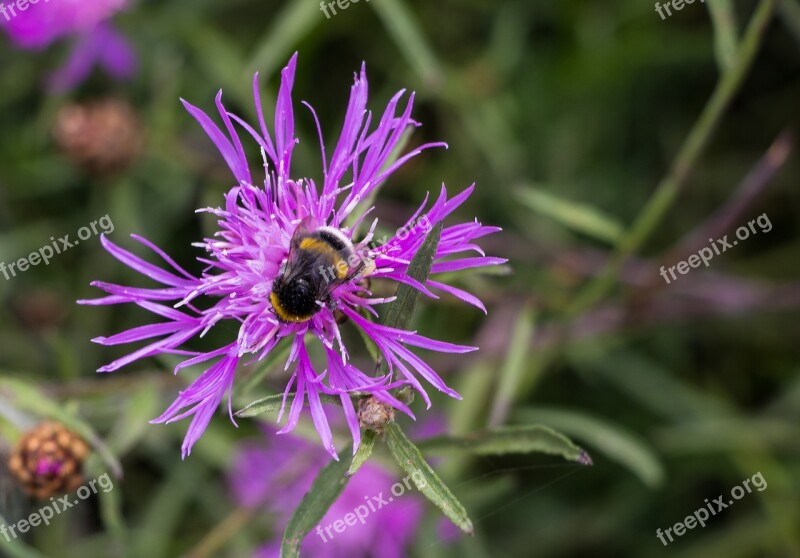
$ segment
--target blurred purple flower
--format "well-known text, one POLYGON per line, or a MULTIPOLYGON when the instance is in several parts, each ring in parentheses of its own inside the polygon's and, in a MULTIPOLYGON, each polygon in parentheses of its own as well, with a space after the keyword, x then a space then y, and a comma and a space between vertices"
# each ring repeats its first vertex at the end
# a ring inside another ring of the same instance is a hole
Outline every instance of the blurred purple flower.
POLYGON ((89 74, 94 66, 98 65, 114 77, 120 79, 131 76, 136 69, 136 57, 128 41, 107 22, 114 14, 127 6, 129 0, 39 0, 38 4, 30 2, 24 11, 20 10, 15 2, 0 5, 0 26, 4 27, 12 41, 19 47, 29 49, 43 49, 58 39, 75 36, 76 42, 64 65, 49 78, 50 88, 61 91, 70 89, 81 83, 89 74))
MULTIPOLYGON (((285 389, 281 419, 290 393, 295 393, 282 434, 295 428, 307 399, 315 427, 327 451, 336 458, 330 427, 319 394, 339 396, 354 442, 354 452, 361 440, 358 420, 350 392, 371 392, 381 401, 414 416, 389 390, 405 383, 415 387, 430 408, 430 399, 417 375, 451 397, 459 397, 409 346, 447 353, 465 353, 476 349, 430 339, 409 331, 378 325, 363 316, 376 313, 374 306, 394 299, 372 298, 357 275, 335 285, 326 304, 319 303, 310 316, 293 322, 281 318, 272 303, 273 283, 281 274, 290 253, 290 241, 299 227, 327 226, 352 239, 353 229, 343 225, 360 204, 398 168, 425 149, 445 144, 426 144, 390 163, 390 157, 405 131, 420 124, 411 119, 413 93, 399 116, 397 110, 403 91, 393 97, 372 131, 373 115, 367 108, 367 78, 363 67, 353 86, 341 134, 330 160, 322 147, 324 185, 318 190, 313 180, 290 177, 292 151, 295 144, 292 93, 297 54, 283 70, 272 135, 268 130, 261 105, 257 74, 253 82, 259 131, 224 109, 219 92, 215 101, 225 129, 220 129, 204 112, 184 101, 185 107, 217 146, 237 182, 225 196, 225 207, 200 210, 217 215, 220 231, 197 246, 207 249, 208 257, 198 259, 208 267, 198 279, 180 267, 159 248, 137 235, 132 237, 160 256, 172 270, 160 268, 102 238, 106 250, 123 263, 165 286, 156 290, 93 282, 111 296, 81 303, 97 305, 133 303, 167 320, 94 340, 103 345, 125 344, 154 338, 158 340, 101 368, 100 372, 111 372, 140 359, 164 352, 191 356, 174 370, 218 359, 154 422, 167 423, 194 415, 182 447, 184 458, 202 434, 214 412, 233 383, 237 365, 246 354, 262 360, 282 339, 289 338, 292 348, 285 368, 296 365, 285 389), (357 368, 351 361, 333 311, 338 310, 375 342, 390 370, 387 376, 375 379, 357 368), (181 344, 227 320, 239 326, 237 340, 205 353, 181 351, 181 344), (261 148, 267 175, 263 188, 255 186, 234 121, 247 131, 261 148), (308 333, 318 338, 327 365, 319 373, 313 366, 304 340, 308 333), (204 300, 202 310, 194 304, 195 298, 204 300)), ((408 284, 432 298, 438 298, 430 289, 449 293, 485 311, 483 304, 471 294, 431 278, 422 284, 407 275, 410 262, 431 229, 467 201, 473 186, 449 200, 443 185, 438 198, 426 212, 427 198, 399 233, 378 247, 370 247, 377 219, 365 237, 354 244, 355 251, 368 254, 370 276, 408 284), (423 221, 430 227, 416 226, 423 221)), ((503 259, 486 257, 473 240, 500 230, 475 221, 444 228, 431 275, 504 263, 503 259), (476 257, 461 257, 468 252, 477 252, 476 257)), ((358 225, 371 209, 352 215, 358 225)))
MULTIPOLYGON (((392 496, 392 486, 400 480, 373 463, 367 463, 350 480, 341 495, 331 507, 317 528, 306 537, 302 547, 302 555, 317 558, 367 558, 374 555, 383 558, 404 558, 424 515, 424 505, 419 495, 408 490, 403 482, 399 482, 405 491, 399 496, 392 496), (380 496, 385 504, 374 503, 374 513, 368 506, 367 501, 375 501, 380 496), (353 519, 358 512, 364 520, 353 519), (336 524, 342 532, 338 532, 332 525, 336 524), (345 523, 348 514, 351 525, 345 523)), ((318 473, 329 457, 317 447, 290 434, 279 444, 251 443, 243 446, 234 458, 230 481, 234 496, 240 505, 250 508, 263 508, 266 512, 279 515, 278 526, 283 529, 288 521, 287 511, 297 507, 318 473)), ((258 558, 278 558, 280 554, 280 535, 264 546, 254 555, 258 558)))

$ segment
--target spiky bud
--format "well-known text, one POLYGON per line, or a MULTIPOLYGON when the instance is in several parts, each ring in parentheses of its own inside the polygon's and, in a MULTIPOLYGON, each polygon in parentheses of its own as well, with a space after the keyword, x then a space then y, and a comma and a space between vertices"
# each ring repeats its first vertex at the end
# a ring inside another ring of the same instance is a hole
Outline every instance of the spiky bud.
POLYGON ((24 434, 12 452, 9 461, 9 470, 28 494, 36 498, 45 499, 74 490, 83 483, 82 469, 83 463, 89 453, 88 445, 76 434, 58 422, 45 422, 24 434))
POLYGON ((395 409, 391 406, 383 403, 373 396, 369 396, 359 400, 358 417, 360 426, 374 431, 379 434, 383 433, 387 425, 394 421, 395 415, 395 409))
POLYGON ((84 104, 72 104, 64 107, 57 113, 53 132, 56 142, 62 151, 77 165, 94 174, 109 174, 123 169, 131 164, 140 153, 143 142, 143 136, 137 116, 133 109, 126 101, 108 99, 84 104))

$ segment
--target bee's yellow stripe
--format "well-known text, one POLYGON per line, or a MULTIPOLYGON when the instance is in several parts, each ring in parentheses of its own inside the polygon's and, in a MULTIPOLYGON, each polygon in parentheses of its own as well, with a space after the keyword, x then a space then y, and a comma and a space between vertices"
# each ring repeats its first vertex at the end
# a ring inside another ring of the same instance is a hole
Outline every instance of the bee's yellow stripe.
POLYGON ((307 237, 302 240, 300 244, 300 249, 314 252, 330 254, 331 253, 336 253, 336 250, 327 243, 318 239, 314 238, 307 237))
POLYGON ((349 271, 349 267, 346 261, 341 257, 340 253, 326 242, 315 238, 304 238, 301 242, 299 248, 311 252, 316 252, 330 256, 333 260, 333 265, 338 279, 342 279, 346 278, 349 271))

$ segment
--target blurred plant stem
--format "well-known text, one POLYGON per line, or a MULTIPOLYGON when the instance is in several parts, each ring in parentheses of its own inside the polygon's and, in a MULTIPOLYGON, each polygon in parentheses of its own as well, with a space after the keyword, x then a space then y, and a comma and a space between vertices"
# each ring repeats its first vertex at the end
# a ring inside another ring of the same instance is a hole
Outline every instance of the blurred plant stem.
POLYGON ((800 3, 796 0, 781 0, 778 7, 785 24, 787 25, 797 41, 800 43, 800 3))
POLYGON ((769 484, 764 490, 768 491, 762 496, 762 504, 772 529, 772 537, 765 538, 763 552, 771 551, 788 558, 800 558, 800 534, 797 529, 798 521, 797 505, 793 505, 792 492, 796 490, 793 486, 791 474, 779 460, 775 459, 767 449, 763 447, 760 451, 736 453, 732 458, 742 475, 746 478, 760 472, 769 484))
POLYGON ((186 554, 186 558, 204 558, 212 556, 217 556, 220 549, 224 547, 225 543, 232 538, 244 528, 253 518, 258 510, 244 507, 233 510, 222 522, 217 525, 196 545, 186 554))
POLYGON ((535 315, 533 310, 529 305, 521 310, 513 330, 509 344, 505 361, 502 366, 498 380, 494 399, 489 419, 489 426, 496 427, 504 424, 510 412, 520 386, 524 380, 529 383, 534 383, 535 377, 529 376, 525 379, 525 366, 528 348, 535 329, 535 315))
POLYGON ((691 172, 694 165, 704 150, 731 101, 739 90, 755 58, 773 11, 774 0, 762 0, 754 13, 738 49, 735 66, 723 74, 707 104, 678 153, 668 174, 658 185, 654 193, 634 222, 627 234, 622 237, 612 258, 605 268, 578 293, 566 310, 567 318, 573 318, 595 306, 614 286, 625 260, 640 249, 672 206, 691 172))
POLYGON ((737 34, 738 34, 736 17, 732 0, 710 0, 707 4, 714 28, 715 44, 715 49, 718 65, 722 73, 729 71, 736 65, 737 45, 737 34))
POLYGON ((372 5, 401 52, 426 85, 438 89, 444 82, 444 73, 441 62, 437 58, 415 21, 411 11, 405 3, 400 0, 386 0, 372 4, 372 5))

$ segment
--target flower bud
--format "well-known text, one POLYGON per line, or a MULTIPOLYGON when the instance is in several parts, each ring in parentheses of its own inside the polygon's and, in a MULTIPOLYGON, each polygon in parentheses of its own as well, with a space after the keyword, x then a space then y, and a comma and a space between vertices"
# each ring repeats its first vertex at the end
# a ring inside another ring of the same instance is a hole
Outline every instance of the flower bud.
POLYGON ((391 406, 383 403, 373 396, 360 399, 359 404, 358 413, 359 425, 363 428, 370 429, 382 435, 387 425, 394 421, 395 415, 395 409, 391 406))
POLYGON ((45 422, 24 434, 12 452, 9 461, 9 470, 29 495, 39 499, 45 499, 74 490, 83 482, 81 468, 90 451, 85 442, 76 434, 58 422, 45 422))
POLYGON ((136 159, 141 151, 143 142, 141 127, 133 109, 127 102, 111 99, 83 104, 73 104, 63 107, 56 116, 53 134, 56 142, 61 150, 77 165, 94 174, 109 174, 126 168, 136 159))

